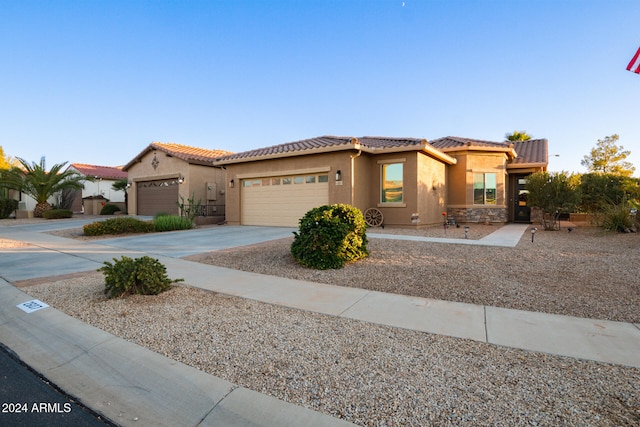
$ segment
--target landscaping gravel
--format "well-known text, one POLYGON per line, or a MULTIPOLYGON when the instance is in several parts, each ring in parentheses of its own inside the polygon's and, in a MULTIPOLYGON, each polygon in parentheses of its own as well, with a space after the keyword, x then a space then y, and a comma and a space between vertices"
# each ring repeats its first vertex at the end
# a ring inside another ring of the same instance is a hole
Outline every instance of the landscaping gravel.
MULTIPOLYGON (((527 425, 607 426, 640 425, 640 369, 506 348, 472 341, 405 330, 287 308, 191 288, 186 283, 158 296, 137 296, 106 301, 102 274, 94 273, 26 288, 26 292, 71 315, 125 339, 239 385, 366 426, 485 425, 500 426, 527 425)), ((573 231, 537 232, 534 244, 526 234, 515 249, 370 239, 371 257, 336 271, 311 271, 298 266, 289 256, 290 239, 196 256, 196 260, 223 266, 333 284, 483 304, 588 317, 638 322, 640 294, 638 282, 640 235, 607 233, 591 227, 579 227, 573 231)), ((476 226, 477 237, 495 230, 498 226, 476 226)), ((427 236, 445 232, 442 228, 414 231, 427 236)), ((407 233, 412 231, 385 228, 374 232, 407 233)), ((448 229, 448 238, 461 229, 448 229)))

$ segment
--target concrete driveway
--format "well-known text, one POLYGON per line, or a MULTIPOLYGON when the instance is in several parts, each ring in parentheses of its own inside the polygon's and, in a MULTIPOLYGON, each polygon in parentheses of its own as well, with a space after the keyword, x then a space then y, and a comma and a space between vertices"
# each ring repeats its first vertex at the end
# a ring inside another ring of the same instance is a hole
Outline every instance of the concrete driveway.
POLYGON ((65 238, 45 233, 49 231, 70 228, 76 228, 82 225, 79 221, 46 224, 42 223, 0 227, 0 237, 21 241, 30 245, 14 248, 0 248, 0 277, 10 282, 95 270, 102 266, 102 262, 123 256, 138 257, 144 255, 178 258, 211 251, 259 243, 291 236, 295 228, 280 227, 218 226, 184 231, 157 233, 90 241, 83 241, 65 238))

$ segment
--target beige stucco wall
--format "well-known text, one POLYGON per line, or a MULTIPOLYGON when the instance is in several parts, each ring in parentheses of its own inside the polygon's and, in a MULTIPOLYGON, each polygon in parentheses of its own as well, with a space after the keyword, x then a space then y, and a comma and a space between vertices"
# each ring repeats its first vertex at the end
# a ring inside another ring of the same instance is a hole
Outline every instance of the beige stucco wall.
POLYGON ((433 224, 441 221, 441 212, 446 206, 446 166, 441 162, 425 154, 414 151, 374 155, 353 150, 266 160, 227 165, 227 196, 226 219, 228 224, 241 224, 240 181, 245 178, 275 176, 321 170, 329 174, 329 204, 342 203, 353 205, 363 211, 369 208, 377 208, 383 213, 385 225, 415 226, 433 224), (403 175, 404 195, 402 204, 381 204, 380 188, 382 163, 403 163, 403 175), (415 224, 411 221, 412 213, 420 213, 420 223, 415 224), (335 175, 339 169, 342 177, 341 183, 336 181, 335 175), (228 187, 231 180, 235 181, 233 187, 228 187))
POLYGON ((448 154, 456 158, 457 164, 449 166, 448 175, 448 214, 460 222, 470 221, 475 222, 488 220, 492 222, 506 222, 508 218, 508 203, 507 187, 508 177, 506 167, 508 158, 505 153, 499 152, 462 151, 448 154), (496 205, 474 205, 473 183, 474 173, 496 173, 497 186, 496 205))
POLYGON ((129 182, 133 184, 128 188, 128 212, 133 215, 137 215, 137 196, 135 183, 143 181, 183 177, 184 181, 179 187, 179 196, 177 202, 181 202, 183 197, 185 204, 192 197, 196 203, 199 199, 202 205, 210 204, 220 206, 220 210, 224 211, 226 187, 225 189, 226 174, 223 169, 210 166, 195 165, 169 155, 159 150, 147 152, 139 161, 127 169, 129 182), (207 190, 207 183, 216 183, 215 200, 208 201, 212 192, 207 190), (154 156, 157 160, 157 165, 154 169, 153 162, 154 156))
POLYGON ((442 212, 446 211, 447 205, 447 166, 443 163, 428 156, 424 155, 418 155, 418 212, 420 216, 420 223, 417 225, 428 225, 442 222, 442 212))

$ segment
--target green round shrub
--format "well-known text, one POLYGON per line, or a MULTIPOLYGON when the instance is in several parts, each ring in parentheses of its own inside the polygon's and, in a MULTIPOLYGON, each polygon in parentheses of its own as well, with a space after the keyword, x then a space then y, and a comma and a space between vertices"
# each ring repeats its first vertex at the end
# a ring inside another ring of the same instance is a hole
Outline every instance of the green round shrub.
POLYGON ((100 212, 100 215, 112 215, 116 212, 121 211, 121 210, 117 205, 111 204, 105 204, 102 208, 100 212))
POLYGON ((320 206, 309 211, 299 220, 299 232, 294 232, 294 240, 291 246, 291 252, 295 260, 300 264, 307 267, 318 269, 340 269, 347 263, 367 257, 369 253, 367 248, 366 225, 362 212, 353 206, 342 204, 320 206))

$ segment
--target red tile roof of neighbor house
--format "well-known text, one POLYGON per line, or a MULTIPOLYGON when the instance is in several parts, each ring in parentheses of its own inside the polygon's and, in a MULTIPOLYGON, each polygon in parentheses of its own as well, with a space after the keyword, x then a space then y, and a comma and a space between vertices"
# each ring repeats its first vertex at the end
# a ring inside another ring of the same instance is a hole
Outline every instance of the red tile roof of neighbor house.
POLYGON ((266 147, 248 151, 226 155, 217 159, 221 164, 232 163, 270 158, 275 158, 344 150, 361 150, 372 153, 383 151, 425 150, 449 163, 455 163, 455 159, 441 152, 436 152, 429 145, 425 139, 413 138, 375 137, 369 136, 359 137, 322 136, 313 138, 266 147))
POLYGON ((116 167, 102 166, 86 164, 77 163, 73 163, 69 165, 77 170, 80 174, 96 178, 119 180, 122 179, 126 179, 128 175, 127 173, 123 171, 121 167, 116 167))
POLYGON ((178 158, 189 163, 207 165, 211 165, 213 161, 222 156, 231 154, 233 152, 214 149, 214 150, 195 147, 174 143, 153 142, 142 151, 132 160, 123 167, 124 170, 128 170, 132 165, 140 161, 143 156, 150 151, 154 150, 158 150, 163 152, 170 156, 178 158))

